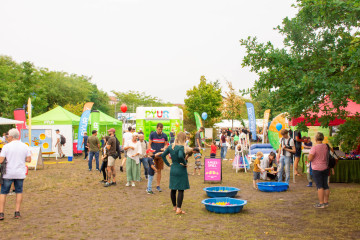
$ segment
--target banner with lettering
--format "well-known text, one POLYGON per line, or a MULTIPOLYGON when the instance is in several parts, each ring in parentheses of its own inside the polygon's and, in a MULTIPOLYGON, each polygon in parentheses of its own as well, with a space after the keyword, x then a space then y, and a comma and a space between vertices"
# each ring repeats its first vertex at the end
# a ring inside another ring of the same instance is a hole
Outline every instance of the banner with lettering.
POLYGON ((264 143, 265 138, 268 126, 269 116, 270 118, 270 111, 272 110, 268 109, 264 112, 263 128, 263 136, 262 143, 264 143))
POLYGON ((252 134, 252 140, 256 141, 257 137, 256 132, 256 120, 254 107, 252 103, 246 103, 247 110, 248 116, 249 125, 249 129, 252 134))
POLYGON ((207 182, 221 182, 222 180, 222 163, 221 159, 215 158, 205 158, 204 163, 204 181, 207 182))
POLYGON ((84 149, 84 145, 82 145, 83 137, 85 132, 87 132, 87 129, 92 107, 94 103, 93 102, 89 102, 84 105, 84 107, 83 112, 81 116, 78 131, 78 139, 77 150, 81 150, 82 152, 84 149))

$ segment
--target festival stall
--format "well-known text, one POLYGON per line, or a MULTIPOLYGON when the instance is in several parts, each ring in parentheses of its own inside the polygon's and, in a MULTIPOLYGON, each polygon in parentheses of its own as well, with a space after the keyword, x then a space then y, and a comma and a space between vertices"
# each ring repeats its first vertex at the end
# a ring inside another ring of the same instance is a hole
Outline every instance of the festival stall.
MULTIPOLYGON (((98 130, 98 135, 99 139, 108 135, 108 130, 112 128, 116 130, 115 134, 121 144, 122 142, 122 122, 100 111, 93 111, 90 116, 89 120, 88 129, 88 134, 90 137, 92 130, 95 130, 93 122, 91 122, 95 119, 91 116, 98 113, 95 112, 98 112, 99 114, 98 122, 99 126, 96 130, 98 130)), ((77 132, 76 135, 77 137, 77 132)))
MULTIPOLYGON (((351 156, 347 157, 346 155, 340 158, 335 168, 335 175, 331 175, 331 182, 360 182, 360 159, 355 156, 351 156)), ((325 136, 324 142, 327 143, 330 135, 330 131, 328 128, 324 128, 318 127, 322 124, 317 120, 326 114, 326 109, 334 109, 333 105, 331 101, 327 99, 326 103, 319 105, 319 113, 310 112, 311 119, 315 119, 315 123, 311 123, 309 119, 307 119, 303 116, 294 119, 288 124, 291 126, 295 126, 301 122, 305 122, 306 126, 309 126, 309 130, 308 134, 304 134, 304 136, 308 135, 313 136, 318 131, 323 132, 325 136)), ((352 117, 359 113, 360 113, 360 105, 350 100, 349 100, 347 107, 340 109, 348 112, 347 117, 352 117)), ((305 163, 307 160, 307 154, 302 154, 299 164, 300 167, 303 167, 303 171, 306 172, 306 168, 305 163)), ((330 121, 329 126, 337 126, 342 124, 346 122, 346 119, 334 119, 336 120, 330 121)), ((313 138, 312 140, 314 144, 315 143, 313 138)))
POLYGON ((183 127, 183 112, 180 108, 176 107, 136 107, 136 129, 138 130, 142 129, 144 133, 146 139, 148 139, 151 132, 156 131, 156 127, 159 122, 163 123, 164 127, 163 132, 169 136, 171 129, 173 129, 177 132, 182 131, 183 127))
POLYGON ((23 124, 23 121, 21 121, 10 119, 0 117, 0 125, 10 125, 23 124))
MULTIPOLYGON (((46 130, 51 132, 52 139, 51 150, 49 146, 48 152, 57 152, 57 149, 55 148, 56 140, 56 134, 55 130, 58 129, 60 130, 60 134, 66 138, 66 143, 62 149, 63 153, 67 156, 73 156, 73 143, 75 134, 79 125, 80 117, 74 114, 59 106, 47 112, 36 117, 32 118, 32 129, 37 129, 46 130)), ((55 156, 53 153, 51 156, 55 156)), ((50 132, 48 135, 50 136, 50 132)))

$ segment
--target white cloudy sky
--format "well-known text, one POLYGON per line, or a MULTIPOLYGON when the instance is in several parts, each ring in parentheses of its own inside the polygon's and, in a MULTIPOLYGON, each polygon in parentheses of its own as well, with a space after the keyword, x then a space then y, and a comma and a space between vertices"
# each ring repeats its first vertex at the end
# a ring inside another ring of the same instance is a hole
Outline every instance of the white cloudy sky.
POLYGON ((122 91, 135 90, 142 91, 174 103, 183 103, 187 89, 198 83, 201 75, 205 75, 210 80, 219 80, 225 86, 225 80, 232 81, 236 89, 251 88, 257 76, 241 66, 241 61, 246 51, 239 45, 239 40, 248 36, 257 36, 260 41, 271 41, 280 46, 283 38, 273 28, 281 23, 285 16, 293 17, 297 10, 291 7, 293 0, 167 0, 0 0, 0 54, 12 56, 16 61, 31 61, 36 65, 54 70, 91 76, 93 80, 99 87, 108 92, 112 90, 122 91))

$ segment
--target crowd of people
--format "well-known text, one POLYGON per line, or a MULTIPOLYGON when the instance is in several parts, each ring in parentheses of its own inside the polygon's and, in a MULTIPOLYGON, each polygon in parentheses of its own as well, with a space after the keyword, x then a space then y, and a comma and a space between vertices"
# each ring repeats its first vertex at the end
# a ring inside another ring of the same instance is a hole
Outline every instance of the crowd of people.
MULTIPOLYGON (((170 167, 170 180, 169 187, 171 191, 170 198, 176 214, 184 214, 182 207, 184 196, 184 191, 190 188, 189 179, 188 158, 193 155, 195 160, 193 175, 201 173, 202 159, 201 149, 204 145, 210 147, 210 157, 216 158, 218 146, 221 150, 220 154, 221 160, 226 160, 226 153, 232 141, 235 147, 235 154, 244 153, 248 147, 247 143, 249 133, 244 130, 236 130, 229 134, 227 130, 222 131, 220 137, 220 146, 214 141, 210 144, 206 143, 201 135, 204 130, 203 126, 195 133, 195 148, 189 148, 189 135, 184 132, 172 132, 169 143, 168 137, 163 131, 163 123, 158 123, 155 131, 151 133, 147 143, 141 130, 137 133, 131 126, 123 135, 123 143, 122 148, 113 128, 108 130, 108 135, 100 141, 97 135, 97 131, 93 129, 91 137, 85 134, 83 142, 85 149, 85 158, 88 162, 88 170, 92 171, 93 158, 95 161, 96 170, 102 172, 102 182, 106 188, 116 184, 116 174, 115 163, 116 159, 121 159, 120 168, 121 173, 126 165, 126 187, 135 187, 136 182, 141 181, 141 165, 143 165, 144 175, 147 182, 146 193, 154 194, 152 186, 154 178, 156 182, 156 190, 161 193, 161 173, 165 165, 170 167), (171 164, 168 158, 169 154, 171 159, 171 164), (100 168, 100 155, 102 164, 100 168)), ((299 131, 290 132, 284 128, 281 132, 280 146, 277 153, 271 152, 265 159, 262 152, 257 152, 253 167, 253 188, 257 188, 256 183, 260 180, 284 181, 289 184, 290 178, 290 167, 294 155, 294 175, 300 175, 297 169, 302 150, 308 154, 307 170, 308 187, 312 187, 312 182, 316 182, 319 203, 315 204, 315 208, 324 208, 329 206, 329 174, 334 171, 334 166, 329 166, 329 155, 335 157, 334 152, 328 145, 323 143, 324 135, 320 132, 315 135, 316 143, 313 147, 310 137, 302 137, 299 131)), ((0 138, 1 150, 0 155, 1 173, 0 182, 1 186, 0 203, 0 220, 4 220, 4 212, 6 197, 10 192, 11 186, 16 195, 15 218, 20 218, 20 210, 22 199, 23 185, 26 174, 26 168, 25 163, 31 161, 31 153, 27 145, 19 140, 19 130, 12 129, 0 138)), ((56 140, 58 148, 61 152, 61 135, 56 140)), ((58 129, 56 135, 60 135, 58 129)))

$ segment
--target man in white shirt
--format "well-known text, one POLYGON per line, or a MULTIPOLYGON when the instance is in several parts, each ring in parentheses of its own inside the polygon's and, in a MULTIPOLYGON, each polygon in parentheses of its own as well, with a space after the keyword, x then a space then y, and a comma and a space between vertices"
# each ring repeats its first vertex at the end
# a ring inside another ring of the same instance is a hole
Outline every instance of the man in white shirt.
POLYGON ((56 142, 55 147, 57 147, 59 156, 60 158, 65 157, 65 156, 62 151, 62 147, 61 140, 60 130, 58 128, 56 131, 56 142))
POLYGON ((2 176, 3 180, 3 184, 1 185, 0 204, 0 220, 4 220, 4 211, 6 199, 7 194, 10 192, 10 188, 13 182, 14 183, 16 196, 16 205, 14 218, 19 219, 20 217, 20 208, 23 196, 22 197, 23 187, 23 182, 26 176, 26 167, 25 162, 31 162, 31 153, 27 145, 19 141, 20 134, 16 128, 9 130, 9 134, 8 139, 9 143, 5 145, 3 149, 0 154, 0 164, 3 164, 6 158, 6 173, 2 176))
MULTIPOLYGON (((123 149, 127 142, 132 140, 132 130, 133 130, 131 126, 129 126, 128 129, 128 131, 123 134, 123 140, 122 145, 123 143, 123 149)), ((121 172, 123 172, 123 166, 127 158, 127 152, 128 151, 124 150, 124 157, 121 164, 120 169, 121 172)))
POLYGON ((290 179, 290 169, 291 159, 292 153, 296 152, 294 141, 293 139, 289 137, 289 131, 285 129, 284 128, 281 132, 282 137, 280 140, 280 146, 278 152, 278 159, 277 163, 280 164, 280 168, 278 172, 278 182, 281 182, 282 180, 284 168, 285 168, 286 179, 285 180, 286 183, 289 183, 290 179))

